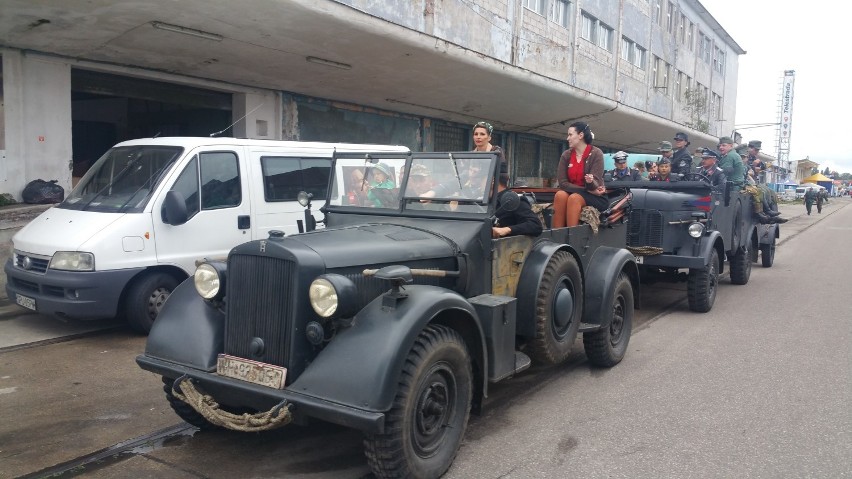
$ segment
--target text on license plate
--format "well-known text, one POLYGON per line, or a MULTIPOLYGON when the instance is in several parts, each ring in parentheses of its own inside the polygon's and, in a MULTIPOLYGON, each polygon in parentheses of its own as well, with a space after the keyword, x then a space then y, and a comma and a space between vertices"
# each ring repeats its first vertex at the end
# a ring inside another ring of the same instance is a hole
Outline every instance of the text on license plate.
POLYGON ((635 260, 637 264, 643 264, 644 258, 643 256, 635 256, 635 260))
POLYGON ((276 389, 283 389, 286 378, 287 369, 282 367, 236 357, 224 354, 219 354, 217 360, 217 374, 228 377, 241 380, 276 389))
POLYGON ((27 308, 31 310, 36 311, 36 299, 28 297, 16 293, 16 303, 21 306, 27 308))

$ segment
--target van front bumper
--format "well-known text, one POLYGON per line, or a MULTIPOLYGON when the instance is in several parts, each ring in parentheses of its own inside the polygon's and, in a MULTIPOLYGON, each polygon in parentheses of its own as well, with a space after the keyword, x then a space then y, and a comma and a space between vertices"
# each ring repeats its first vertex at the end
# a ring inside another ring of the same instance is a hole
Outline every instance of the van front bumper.
POLYGON ((44 273, 35 273, 15 267, 11 259, 5 263, 4 270, 7 277, 6 292, 11 302, 17 302, 17 295, 34 300, 37 313, 77 319, 103 319, 116 317, 121 294, 126 284, 145 268, 138 268, 108 271, 81 272, 48 270, 44 273))

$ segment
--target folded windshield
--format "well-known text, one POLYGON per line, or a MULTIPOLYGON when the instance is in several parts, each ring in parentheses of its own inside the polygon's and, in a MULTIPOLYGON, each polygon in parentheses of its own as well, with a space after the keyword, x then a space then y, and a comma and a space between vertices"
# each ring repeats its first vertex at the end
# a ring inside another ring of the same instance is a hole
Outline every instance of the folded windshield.
POLYGON ((113 148, 106 152, 89 170, 59 207, 80 210, 111 212, 141 212, 147 203, 151 194, 164 175, 183 152, 183 147, 163 146, 128 146, 113 148))
POLYGON ((379 158, 338 158, 335 164, 329 205, 369 208, 471 212, 486 212, 493 185, 493 164, 496 159, 493 155, 456 153, 437 156, 433 154, 414 155, 412 159, 402 155, 398 157, 383 155, 379 158))

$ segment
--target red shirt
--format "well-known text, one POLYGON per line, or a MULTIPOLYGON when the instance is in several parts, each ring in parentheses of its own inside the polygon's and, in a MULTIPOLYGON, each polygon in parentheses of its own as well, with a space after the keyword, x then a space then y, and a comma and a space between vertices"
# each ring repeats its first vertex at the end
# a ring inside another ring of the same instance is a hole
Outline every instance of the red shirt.
POLYGON ((576 151, 572 149, 569 160, 569 164, 567 170, 567 175, 568 179, 571 183, 580 187, 585 187, 585 169, 584 167, 585 161, 591 153, 592 149, 592 145, 587 145, 586 149, 585 149, 581 158, 577 160, 576 151))

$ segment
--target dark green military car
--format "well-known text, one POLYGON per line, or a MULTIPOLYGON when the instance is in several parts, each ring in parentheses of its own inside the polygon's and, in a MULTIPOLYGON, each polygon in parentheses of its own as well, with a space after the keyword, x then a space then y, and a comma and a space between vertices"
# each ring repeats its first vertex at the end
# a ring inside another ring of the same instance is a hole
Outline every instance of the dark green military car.
POLYGON ((536 362, 550 364, 563 362, 580 332, 590 364, 610 368, 623 359, 630 337, 638 277, 634 256, 625 249, 624 197, 614 193, 614 209, 604 214, 596 233, 587 225, 545 231, 536 237, 520 236, 492 239, 492 226, 497 208, 518 208, 519 195, 503 195, 504 203, 497 206, 498 159, 493 154, 469 152, 342 156, 334 160, 325 209, 325 228, 291 236, 273 232, 269 238, 234 247, 225 261, 208 260, 170 296, 149 336, 145 352, 137 358, 138 365, 163 377, 167 399, 181 418, 201 428, 222 427, 246 431, 261 430, 314 418, 362 430, 368 462, 377 477, 439 477, 449 468, 457 452, 471 411, 478 412, 491 384, 512 377, 536 362))

